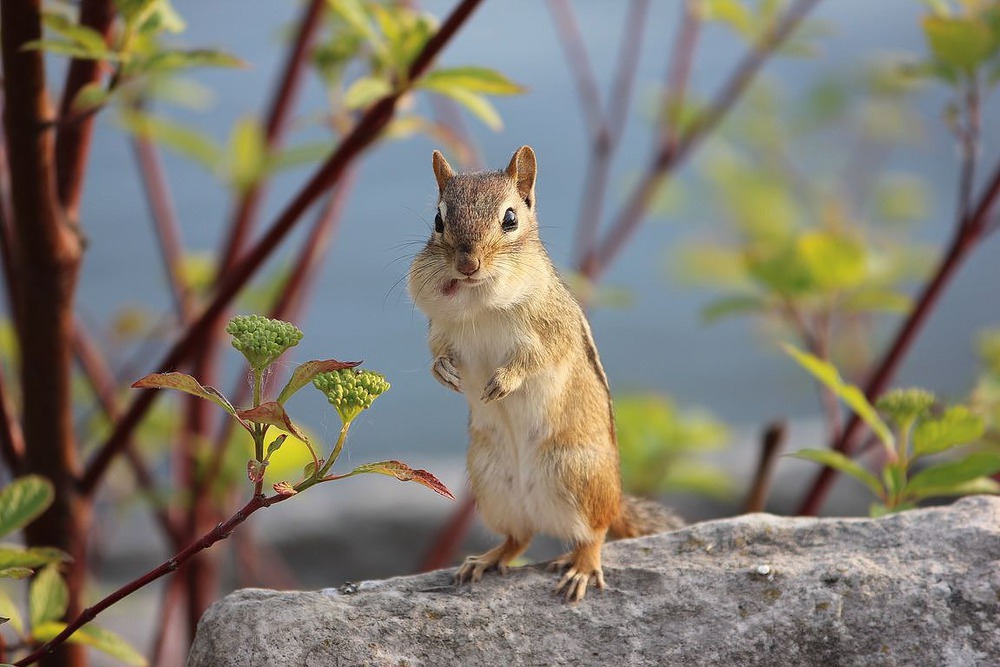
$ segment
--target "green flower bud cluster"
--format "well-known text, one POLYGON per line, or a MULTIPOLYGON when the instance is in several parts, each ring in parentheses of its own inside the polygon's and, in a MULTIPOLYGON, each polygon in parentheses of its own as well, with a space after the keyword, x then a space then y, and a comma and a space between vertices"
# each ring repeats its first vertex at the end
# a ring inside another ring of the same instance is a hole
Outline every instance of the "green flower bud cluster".
POLYGON ((881 396, 877 401, 875 407, 898 426, 906 426, 923 417, 927 416, 936 400, 934 393, 918 388, 909 388, 905 389, 894 389, 881 396))
POLYGON ((368 408, 377 397, 389 389, 390 385, 382 374, 368 370, 342 369, 319 374, 313 378, 313 385, 326 395, 328 400, 335 408, 345 423, 351 421, 362 411, 368 408))
POLYGON ((231 319, 225 330, 232 336, 232 345, 244 355, 254 370, 261 371, 269 366, 288 349, 298 344, 304 334, 297 327, 290 323, 254 314, 237 316, 231 319))

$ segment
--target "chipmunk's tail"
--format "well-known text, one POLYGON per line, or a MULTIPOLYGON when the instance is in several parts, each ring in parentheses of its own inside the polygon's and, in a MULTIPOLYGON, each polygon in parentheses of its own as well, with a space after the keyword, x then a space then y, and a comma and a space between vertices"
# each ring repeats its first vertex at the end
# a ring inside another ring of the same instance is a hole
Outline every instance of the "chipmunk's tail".
POLYGON ((645 536, 677 529, 685 526, 685 521, 669 508, 655 501, 627 495, 623 495, 622 500, 621 511, 609 528, 609 539, 619 539, 645 536))

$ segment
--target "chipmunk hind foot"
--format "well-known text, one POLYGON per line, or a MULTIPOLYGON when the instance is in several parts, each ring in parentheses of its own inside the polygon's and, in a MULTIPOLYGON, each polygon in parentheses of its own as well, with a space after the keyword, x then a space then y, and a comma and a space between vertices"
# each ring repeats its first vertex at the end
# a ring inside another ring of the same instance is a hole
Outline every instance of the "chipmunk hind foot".
POLYGON ((628 495, 623 495, 621 509, 618 515, 612 522, 609 528, 609 539, 624 539, 656 534, 678 529, 685 526, 686 522, 671 509, 655 501, 628 495))
POLYGON ((456 572, 455 579, 456 586, 460 586, 465 583, 473 584, 479 581, 485 572, 496 570, 502 574, 506 574, 508 564, 526 550, 530 542, 530 538, 522 540, 507 536, 503 543, 483 554, 467 557, 463 563, 456 572))

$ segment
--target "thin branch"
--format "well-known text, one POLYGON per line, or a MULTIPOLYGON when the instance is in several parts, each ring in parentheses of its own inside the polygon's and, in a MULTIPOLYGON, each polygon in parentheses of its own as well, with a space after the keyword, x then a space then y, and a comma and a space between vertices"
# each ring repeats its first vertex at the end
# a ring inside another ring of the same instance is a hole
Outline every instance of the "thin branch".
POLYGON ((580 262, 579 271, 592 280, 598 280, 641 223, 652 201, 668 175, 675 171, 701 142, 730 112, 771 55, 789 36, 820 0, 797 0, 743 59, 738 65, 708 108, 695 119, 682 137, 675 142, 663 142, 657 149, 643 177, 633 190, 602 242, 580 262))
MULTIPOLYGON (((396 91, 375 103, 364 113, 350 133, 344 137, 334 152, 319 168, 282 212, 265 235, 226 275, 215 296, 199 317, 188 326, 184 333, 155 367, 161 372, 172 370, 200 348, 206 335, 234 297, 300 219, 324 192, 337 183, 346 168, 377 139, 393 117, 397 103, 404 91, 396 91)), ((93 492, 114 458, 121 451, 129 435, 148 410, 157 394, 156 390, 144 390, 130 405, 112 433, 89 463, 80 484, 82 492, 89 495, 93 492)), ((439 30, 426 44, 409 69, 407 81, 414 82, 426 72, 434 59, 483 0, 462 0, 441 26, 439 30)))
POLYGON ((25 451, 24 436, 19 422, 13 410, 7 388, 6 378, 0 369, 0 454, 14 477, 21 472, 24 462, 25 451))
POLYGON ((142 180, 155 230, 165 274, 173 297, 178 318, 182 323, 188 321, 193 310, 193 305, 190 291, 186 286, 180 273, 184 254, 174 203, 158 149, 153 141, 138 135, 133 135, 131 141, 134 153, 139 164, 142 180))
POLYGON ((701 30, 701 21, 694 2, 690 0, 684 0, 682 6, 682 15, 668 70, 659 143, 665 149, 675 146, 680 134, 683 112, 694 56, 701 30))
POLYGON ((591 139, 595 143, 606 141, 609 132, 607 120, 603 112, 599 87, 584 44, 584 39, 569 0, 548 0, 548 6, 560 38, 559 42, 563 48, 577 87, 577 92, 591 139))
POLYGON ((475 498, 470 494, 466 494, 445 525, 440 529, 436 538, 427 552, 423 557, 418 568, 418 572, 425 572, 449 566, 453 561, 463 539, 468 532, 475 514, 475 498))
POLYGON ((764 511, 771 484, 774 470, 787 433, 787 424, 783 421, 776 421, 769 424, 762 435, 760 455, 753 480, 743 509, 744 513, 764 511))
POLYGON ((966 83, 964 112, 965 110, 965 123, 960 132, 961 164, 957 202, 958 211, 956 219, 967 225, 972 204, 980 134, 980 107, 979 84, 975 76, 971 76, 966 83))
MULTIPOLYGON (((74 58, 69 65, 59 111, 59 119, 81 116, 76 122, 59 124, 55 147, 56 155, 57 181, 59 199, 69 220, 75 225, 83 186, 85 168, 93 131, 96 113, 74 114, 73 104, 80 91, 86 86, 99 81, 105 64, 98 60, 74 58)), ((115 8, 112 0, 83 0, 80 4, 80 25, 90 28, 107 39, 115 16, 115 8)))
POLYGON ((175 643, 167 641, 170 630, 173 627, 175 612, 180 601, 183 590, 183 579, 176 577, 165 582, 159 609, 157 621, 154 626, 156 630, 151 646, 149 665, 165 665, 166 651, 168 647, 176 647, 175 643))
POLYGON ((10 190, 10 172, 6 146, 1 132, 0 135, 0 261, 3 265, 4 288, 12 322, 18 329, 19 309, 17 301, 17 274, 15 268, 16 255, 15 238, 13 231, 13 223, 12 194, 10 190))
MULTIPOLYGON (((268 112, 265 127, 265 152, 270 154, 281 145, 285 130, 289 123, 292 109, 305 74, 311 48, 327 5, 327 0, 310 0, 305 9, 276 90, 272 97, 272 104, 268 112)), ((244 191, 233 213, 219 264, 219 277, 232 267, 247 241, 265 192, 266 183, 262 178, 244 191)))
MULTIPOLYGON (((864 388, 865 395, 871 403, 886 389, 950 281, 972 249, 976 247, 988 228, 992 211, 1000 195, 1000 161, 998 161, 990 181, 968 217, 956 221, 954 234, 934 273, 923 288, 910 313, 900 325, 887 351, 878 366, 871 375, 864 388)), ((817 474, 797 513, 803 515, 814 515, 818 512, 830 490, 837 473, 830 468, 824 467, 817 474)), ((854 413, 847 422, 838 441, 831 443, 831 448, 846 455, 851 454, 862 431, 863 422, 854 413)))
POLYGON ((255 512, 281 502, 291 497, 290 495, 278 495, 270 496, 256 495, 251 498, 239 511, 166 561, 134 580, 116 590, 92 606, 87 608, 67 624, 66 628, 55 637, 45 643, 30 654, 14 663, 18 667, 23 667, 35 663, 65 641, 80 628, 91 621, 104 610, 136 591, 164 576, 173 572, 196 555, 220 541, 227 538, 234 530, 255 512))

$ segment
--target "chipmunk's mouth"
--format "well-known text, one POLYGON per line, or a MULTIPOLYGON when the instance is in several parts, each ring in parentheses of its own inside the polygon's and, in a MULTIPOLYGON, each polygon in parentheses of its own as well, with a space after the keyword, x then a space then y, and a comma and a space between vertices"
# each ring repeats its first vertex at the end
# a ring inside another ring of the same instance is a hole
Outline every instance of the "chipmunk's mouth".
POLYGON ((467 277, 460 279, 451 279, 445 282, 442 287, 442 293, 446 296, 452 296, 458 291, 460 287, 475 287, 486 282, 482 279, 467 277))

